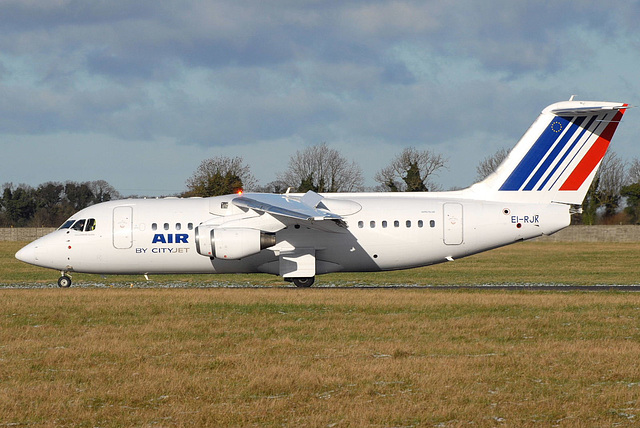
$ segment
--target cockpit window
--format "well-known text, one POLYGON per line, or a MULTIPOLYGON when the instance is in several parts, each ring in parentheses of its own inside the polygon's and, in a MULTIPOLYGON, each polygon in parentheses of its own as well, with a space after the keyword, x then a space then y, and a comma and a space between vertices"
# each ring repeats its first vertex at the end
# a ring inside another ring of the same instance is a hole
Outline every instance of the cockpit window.
POLYGON ((66 229, 70 229, 81 232, 87 232, 94 231, 96 227, 96 220, 92 218, 88 219, 81 219, 76 221, 72 219, 68 220, 61 226, 60 226, 59 230, 66 229))
POLYGON ((85 219, 81 219, 81 220, 76 221, 71 228, 72 229, 78 231, 83 231, 86 220, 85 219))
POLYGON ((89 218, 91 219, 88 219, 84 230, 87 231, 94 231, 96 226, 96 222, 95 219, 89 218))
POLYGON ((63 229, 67 229, 71 227, 74 224, 75 220, 68 220, 61 226, 60 226, 59 230, 63 229))

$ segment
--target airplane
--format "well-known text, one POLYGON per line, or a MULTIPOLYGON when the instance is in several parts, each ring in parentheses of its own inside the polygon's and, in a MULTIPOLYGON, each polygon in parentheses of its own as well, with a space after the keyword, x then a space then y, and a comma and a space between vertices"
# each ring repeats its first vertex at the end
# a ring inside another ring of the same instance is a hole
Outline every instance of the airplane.
POLYGON ((70 287, 72 273, 117 274, 164 274, 266 273, 280 276, 298 287, 311 287, 316 276, 334 272, 364 272, 404 269, 443 263, 513 243, 555 233, 569 225, 572 214, 580 212, 582 203, 628 104, 613 102, 576 101, 568 100, 546 107, 497 169, 485 179, 463 190, 442 192, 364 193, 287 193, 281 194, 243 193, 204 198, 129 199, 100 203, 77 212, 57 230, 27 245, 14 255, 23 262, 60 271, 59 287, 70 287))

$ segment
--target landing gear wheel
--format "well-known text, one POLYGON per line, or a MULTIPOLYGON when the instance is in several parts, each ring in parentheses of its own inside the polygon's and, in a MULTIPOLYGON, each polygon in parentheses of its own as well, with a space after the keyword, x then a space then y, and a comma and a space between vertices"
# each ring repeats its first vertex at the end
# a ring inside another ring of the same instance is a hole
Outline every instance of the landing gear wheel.
POLYGON ((311 287, 316 279, 313 277, 308 277, 306 278, 293 278, 293 282, 296 287, 305 288, 311 287))
POLYGON ((71 278, 65 274, 58 279, 58 286, 62 288, 67 288, 71 286, 72 282, 71 278))

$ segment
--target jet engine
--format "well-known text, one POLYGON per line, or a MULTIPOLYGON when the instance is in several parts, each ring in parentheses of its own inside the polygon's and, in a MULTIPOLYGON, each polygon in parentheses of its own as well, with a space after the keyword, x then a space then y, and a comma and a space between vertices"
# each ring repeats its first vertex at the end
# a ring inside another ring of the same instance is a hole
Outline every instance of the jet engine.
POLYGON ((195 228, 195 238, 196 248, 199 254, 207 257, 234 260, 243 258, 258 253, 263 249, 270 247, 276 244, 276 238, 275 234, 261 231, 256 229, 240 228, 221 228, 202 226, 195 228))

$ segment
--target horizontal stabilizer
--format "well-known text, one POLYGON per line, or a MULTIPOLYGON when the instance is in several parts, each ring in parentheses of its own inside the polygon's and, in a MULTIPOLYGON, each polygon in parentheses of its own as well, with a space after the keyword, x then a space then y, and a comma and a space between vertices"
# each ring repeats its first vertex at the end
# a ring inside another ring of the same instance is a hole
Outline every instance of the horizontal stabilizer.
POLYGON ((615 110, 619 110, 629 108, 625 105, 615 105, 613 106, 606 106, 584 107, 559 108, 555 109, 551 109, 550 112, 558 116, 569 115, 591 114, 595 114, 602 113, 608 111, 615 110))

